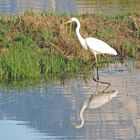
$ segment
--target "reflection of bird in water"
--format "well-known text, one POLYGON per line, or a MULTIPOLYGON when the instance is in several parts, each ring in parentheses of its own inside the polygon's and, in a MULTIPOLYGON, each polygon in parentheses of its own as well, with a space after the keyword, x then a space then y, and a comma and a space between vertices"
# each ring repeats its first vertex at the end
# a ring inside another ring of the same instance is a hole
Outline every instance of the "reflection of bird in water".
POLYGON ((77 26, 76 28, 76 32, 78 39, 81 44, 81 46, 85 49, 90 51, 94 54, 96 62, 97 68, 97 80, 99 81, 98 66, 97 56, 95 55, 100 54, 104 54, 117 55, 117 54, 116 50, 112 48, 107 44, 101 40, 91 37, 89 37, 84 39, 80 34, 80 30, 79 32, 80 28, 80 23, 77 18, 71 18, 70 20, 65 23, 66 24, 73 22, 76 22, 77 26))
POLYGON ((84 124, 84 118, 83 116, 84 112, 87 108, 94 109, 98 108, 109 102, 112 98, 116 97, 116 96, 118 93, 118 91, 112 90, 113 91, 102 92, 98 92, 98 94, 93 94, 89 97, 87 97, 85 98, 80 110, 80 117, 81 123, 79 125, 73 124, 72 125, 76 128, 81 128, 84 124))

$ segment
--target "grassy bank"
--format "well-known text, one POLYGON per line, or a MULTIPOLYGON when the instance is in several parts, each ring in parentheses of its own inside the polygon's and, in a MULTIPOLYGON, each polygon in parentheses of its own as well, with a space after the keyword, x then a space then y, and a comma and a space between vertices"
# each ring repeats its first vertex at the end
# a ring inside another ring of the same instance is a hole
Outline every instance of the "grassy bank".
MULTIPOLYGON (((9 15, 0 17, 0 79, 3 80, 9 80, 7 81, 18 80, 28 78, 37 78, 43 75, 47 77, 48 74, 56 74, 66 72, 77 72, 81 70, 89 70, 91 67, 90 62, 94 60, 94 56, 90 52, 86 52, 85 50, 81 49, 78 41, 75 34, 75 29, 74 25, 65 26, 64 23, 71 16, 61 15, 62 16, 47 13, 37 14, 31 12, 29 13, 25 13, 21 15, 11 16, 9 15)), ((85 15, 77 16, 82 24, 81 33, 84 37, 92 36, 103 40, 109 44, 116 49, 120 57, 124 57, 128 56, 136 59, 140 59, 138 52, 140 48, 140 32, 139 15, 134 14, 130 15, 111 17, 105 17, 94 15, 85 15)))

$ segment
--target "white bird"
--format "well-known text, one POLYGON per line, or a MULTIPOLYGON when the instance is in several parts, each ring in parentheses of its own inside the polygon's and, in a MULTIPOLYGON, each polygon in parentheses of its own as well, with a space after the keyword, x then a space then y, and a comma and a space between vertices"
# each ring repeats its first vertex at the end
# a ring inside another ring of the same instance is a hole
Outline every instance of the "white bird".
POLYGON ((84 125, 85 120, 83 114, 84 116, 84 112, 87 108, 92 109, 96 109, 106 104, 110 101, 115 97, 116 97, 118 93, 119 92, 115 90, 111 90, 107 92, 99 92, 99 94, 93 94, 90 96, 85 98, 80 110, 80 117, 81 123, 79 124, 75 124, 71 123, 74 127, 79 129, 80 128, 84 125))
POLYGON ((103 41, 96 38, 90 37, 85 38, 85 39, 81 36, 80 31, 80 23, 78 19, 76 18, 72 18, 68 21, 64 23, 66 24, 74 22, 76 22, 77 25, 76 30, 76 34, 80 43, 83 48, 90 51, 94 54, 96 63, 97 65, 97 77, 99 81, 98 70, 98 63, 97 56, 95 55, 100 54, 106 54, 113 55, 117 55, 117 54, 116 50, 111 47, 106 43, 103 41))

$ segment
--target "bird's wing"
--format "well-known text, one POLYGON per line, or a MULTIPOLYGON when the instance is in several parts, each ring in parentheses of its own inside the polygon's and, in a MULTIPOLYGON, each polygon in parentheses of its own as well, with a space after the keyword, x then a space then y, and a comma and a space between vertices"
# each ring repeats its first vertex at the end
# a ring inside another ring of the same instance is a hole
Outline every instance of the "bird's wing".
POLYGON ((94 53, 99 54, 106 54, 117 55, 117 53, 115 49, 111 48, 108 44, 101 40, 95 38, 89 37, 90 38, 86 38, 85 41, 89 50, 94 53))

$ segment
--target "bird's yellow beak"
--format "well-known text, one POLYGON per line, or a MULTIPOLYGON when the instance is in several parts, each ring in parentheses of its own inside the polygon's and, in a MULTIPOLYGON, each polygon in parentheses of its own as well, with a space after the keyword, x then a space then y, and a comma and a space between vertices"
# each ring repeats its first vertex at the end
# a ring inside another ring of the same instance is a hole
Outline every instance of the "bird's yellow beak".
POLYGON ((68 20, 70 21, 67 21, 63 24, 66 25, 72 22, 73 21, 68 20))

